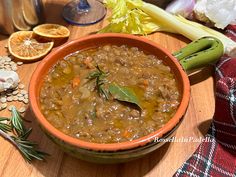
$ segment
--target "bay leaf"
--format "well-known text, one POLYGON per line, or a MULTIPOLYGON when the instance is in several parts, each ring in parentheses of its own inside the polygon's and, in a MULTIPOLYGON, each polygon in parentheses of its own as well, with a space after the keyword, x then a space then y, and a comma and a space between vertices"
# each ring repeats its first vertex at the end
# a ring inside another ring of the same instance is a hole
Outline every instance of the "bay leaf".
POLYGON ((116 84, 110 84, 109 87, 109 91, 112 96, 116 99, 120 101, 122 101, 135 104, 136 105, 141 109, 142 109, 142 107, 140 101, 140 100, 134 90, 130 87, 124 86, 120 86, 116 84))

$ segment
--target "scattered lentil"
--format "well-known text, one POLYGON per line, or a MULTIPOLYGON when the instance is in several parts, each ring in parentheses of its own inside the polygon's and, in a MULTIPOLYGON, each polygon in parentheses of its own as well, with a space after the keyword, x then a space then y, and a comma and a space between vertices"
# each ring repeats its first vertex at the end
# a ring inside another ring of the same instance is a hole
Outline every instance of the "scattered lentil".
POLYGON ((1 106, 0 110, 6 109, 7 105, 7 103, 3 103, 2 105, 1 103, 1 106))
MULTIPOLYGON (((28 99, 28 92, 29 91, 25 90, 24 91, 25 85, 21 83, 16 88, 5 91, 1 93, 0 94, 0 111, 7 108, 7 106, 8 106, 8 109, 10 111, 14 105, 10 105, 9 107, 7 103, 8 102, 17 101, 21 102, 25 104, 28 104, 29 100, 28 99)), ((23 65, 23 62, 20 61, 16 62, 13 61, 10 56, 0 56, 0 69, 11 71, 17 71, 18 67, 19 66, 23 65)), ((21 113, 25 112, 26 107, 21 107, 20 110, 21 113)))
POLYGON ((17 95, 19 92, 20 91, 16 90, 12 92, 13 95, 17 95))
POLYGON ((7 97, 7 101, 9 102, 13 101, 13 97, 12 96, 8 96, 10 97, 7 97))
POLYGON ((23 113, 27 110, 26 109, 25 107, 21 107, 21 109, 20 107, 18 111, 21 113, 23 113))
POLYGON ((11 60, 11 58, 7 56, 3 56, 3 58, 4 58, 6 62, 10 62, 11 60))
POLYGON ((17 96, 13 96, 13 100, 16 101, 18 100, 18 97, 17 96))
POLYGON ((27 99, 23 99, 23 102, 26 104, 30 103, 29 102, 29 100, 27 99))
POLYGON ((20 93, 18 93, 17 95, 18 97, 22 97, 24 96, 20 93))
POLYGON ((17 71, 17 67, 16 66, 12 66, 11 68, 13 71, 17 71))
POLYGON ((17 66, 18 64, 19 66, 23 64, 23 62, 17 62, 17 66))
POLYGON ((25 86, 24 84, 20 84, 18 85, 19 89, 23 89, 25 86))
POLYGON ((17 69, 17 63, 16 63, 13 61, 12 60, 9 56, 0 56, 0 69, 2 69, 10 71, 13 70, 11 71, 16 71, 17 69))
POLYGON ((24 99, 24 97, 18 97, 18 101, 23 101, 24 99))
POLYGON ((27 94, 28 92, 26 90, 22 90, 19 92, 23 95, 27 94))
POLYGON ((6 103, 7 100, 6 97, 1 97, 0 101, 2 102, 0 103, 6 103))
POLYGON ((7 96, 11 96, 13 94, 11 93, 6 93, 7 96))

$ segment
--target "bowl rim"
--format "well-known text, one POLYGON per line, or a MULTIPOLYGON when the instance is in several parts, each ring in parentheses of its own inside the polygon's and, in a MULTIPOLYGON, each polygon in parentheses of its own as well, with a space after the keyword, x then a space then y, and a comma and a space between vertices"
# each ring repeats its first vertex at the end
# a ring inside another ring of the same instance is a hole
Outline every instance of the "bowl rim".
POLYGON ((67 42, 59 47, 55 49, 42 60, 38 65, 32 75, 29 86, 29 94, 30 106, 37 120, 42 127, 49 133, 55 137, 75 147, 80 148, 91 150, 100 151, 114 151, 131 149, 136 147, 143 146, 152 141, 156 138, 161 138, 165 134, 175 127, 184 115, 187 109, 190 97, 190 85, 188 77, 176 58, 165 48, 154 42, 146 38, 132 35, 128 34, 112 33, 107 33, 103 34, 95 34, 87 36, 74 40, 67 42), (38 103, 38 99, 36 94, 36 90, 38 86, 37 78, 40 74, 41 70, 46 66, 48 62, 55 54, 61 50, 65 50, 83 41, 98 39, 106 37, 104 38, 111 37, 127 38, 131 40, 135 40, 141 42, 146 43, 162 51, 175 65, 180 74, 182 80, 183 86, 182 101, 181 99, 180 104, 174 116, 161 128, 147 135, 137 139, 130 141, 123 142, 117 143, 104 144, 100 143, 94 143, 81 140, 70 136, 63 133, 54 127, 44 116, 41 112, 38 103))

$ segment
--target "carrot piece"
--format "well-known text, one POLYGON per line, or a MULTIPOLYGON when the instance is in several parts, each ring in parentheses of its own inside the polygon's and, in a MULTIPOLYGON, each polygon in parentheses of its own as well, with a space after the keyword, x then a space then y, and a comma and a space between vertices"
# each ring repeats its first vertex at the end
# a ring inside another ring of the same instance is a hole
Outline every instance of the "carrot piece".
POLYGON ((125 130, 123 134, 124 139, 125 138, 129 138, 130 136, 130 132, 127 130, 125 130))
POLYGON ((79 86, 80 82, 80 78, 81 77, 77 76, 73 78, 72 83, 72 87, 74 88, 79 86))
POLYGON ((144 87, 148 87, 149 83, 147 79, 143 80, 141 83, 144 87))

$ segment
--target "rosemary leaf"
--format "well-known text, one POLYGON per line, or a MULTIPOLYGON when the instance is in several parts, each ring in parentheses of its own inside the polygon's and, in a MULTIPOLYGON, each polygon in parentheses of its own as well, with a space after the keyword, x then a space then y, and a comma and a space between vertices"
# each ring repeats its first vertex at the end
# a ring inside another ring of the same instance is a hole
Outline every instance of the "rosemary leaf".
POLYGON ((24 132, 24 134, 20 136, 22 139, 27 139, 31 133, 32 132, 32 128, 28 128, 30 129, 26 130, 26 132, 24 132))
POLYGON ((17 146, 17 147, 22 155, 26 161, 31 162, 32 160, 25 149, 20 146, 17 146))
POLYGON ((97 64, 96 68, 97 70, 93 72, 92 72, 88 75, 87 79, 94 80, 92 79, 96 79, 96 84, 95 88, 97 89, 98 93, 100 96, 104 96, 108 101, 109 97, 109 92, 104 89, 103 85, 104 85, 106 80, 105 79, 109 73, 107 72, 102 71, 97 64))
POLYGON ((37 143, 28 141, 29 140, 24 140, 18 137, 16 137, 12 136, 13 140, 16 142, 17 146, 17 147, 23 155, 24 158, 29 162, 30 162, 34 159, 40 160, 44 160, 46 155, 50 155, 46 153, 41 151, 37 150, 37 143))
POLYGON ((95 78, 99 77, 100 74, 99 71, 93 71, 95 72, 91 72, 88 76, 87 79, 95 79, 95 78))
POLYGON ((9 132, 11 132, 11 127, 8 123, 10 119, 5 117, 0 117, 0 130, 1 130, 6 133, 9 132))
POLYGON ((6 117, 0 117, 0 122, 3 121, 9 121, 10 119, 6 117))
POLYGON ((44 160, 45 155, 49 155, 45 153, 42 153, 41 155, 41 151, 31 151, 33 152, 28 152, 30 157, 33 158, 34 158, 38 160, 42 160, 40 161, 44 160))
POLYGON ((16 109, 16 107, 12 107, 11 111, 12 115, 11 123, 12 125, 12 129, 16 131, 14 132, 16 132, 18 136, 20 136, 24 135, 24 134, 26 130, 23 124, 23 121, 20 114, 19 113, 16 109))
POLYGON ((109 92, 104 89, 103 86, 101 86, 97 89, 99 89, 99 93, 103 95, 104 95, 107 100, 109 99, 109 92))
POLYGON ((5 124, 0 122, 0 130, 1 130, 6 133, 9 132, 11 132, 11 126, 7 124, 5 124))

